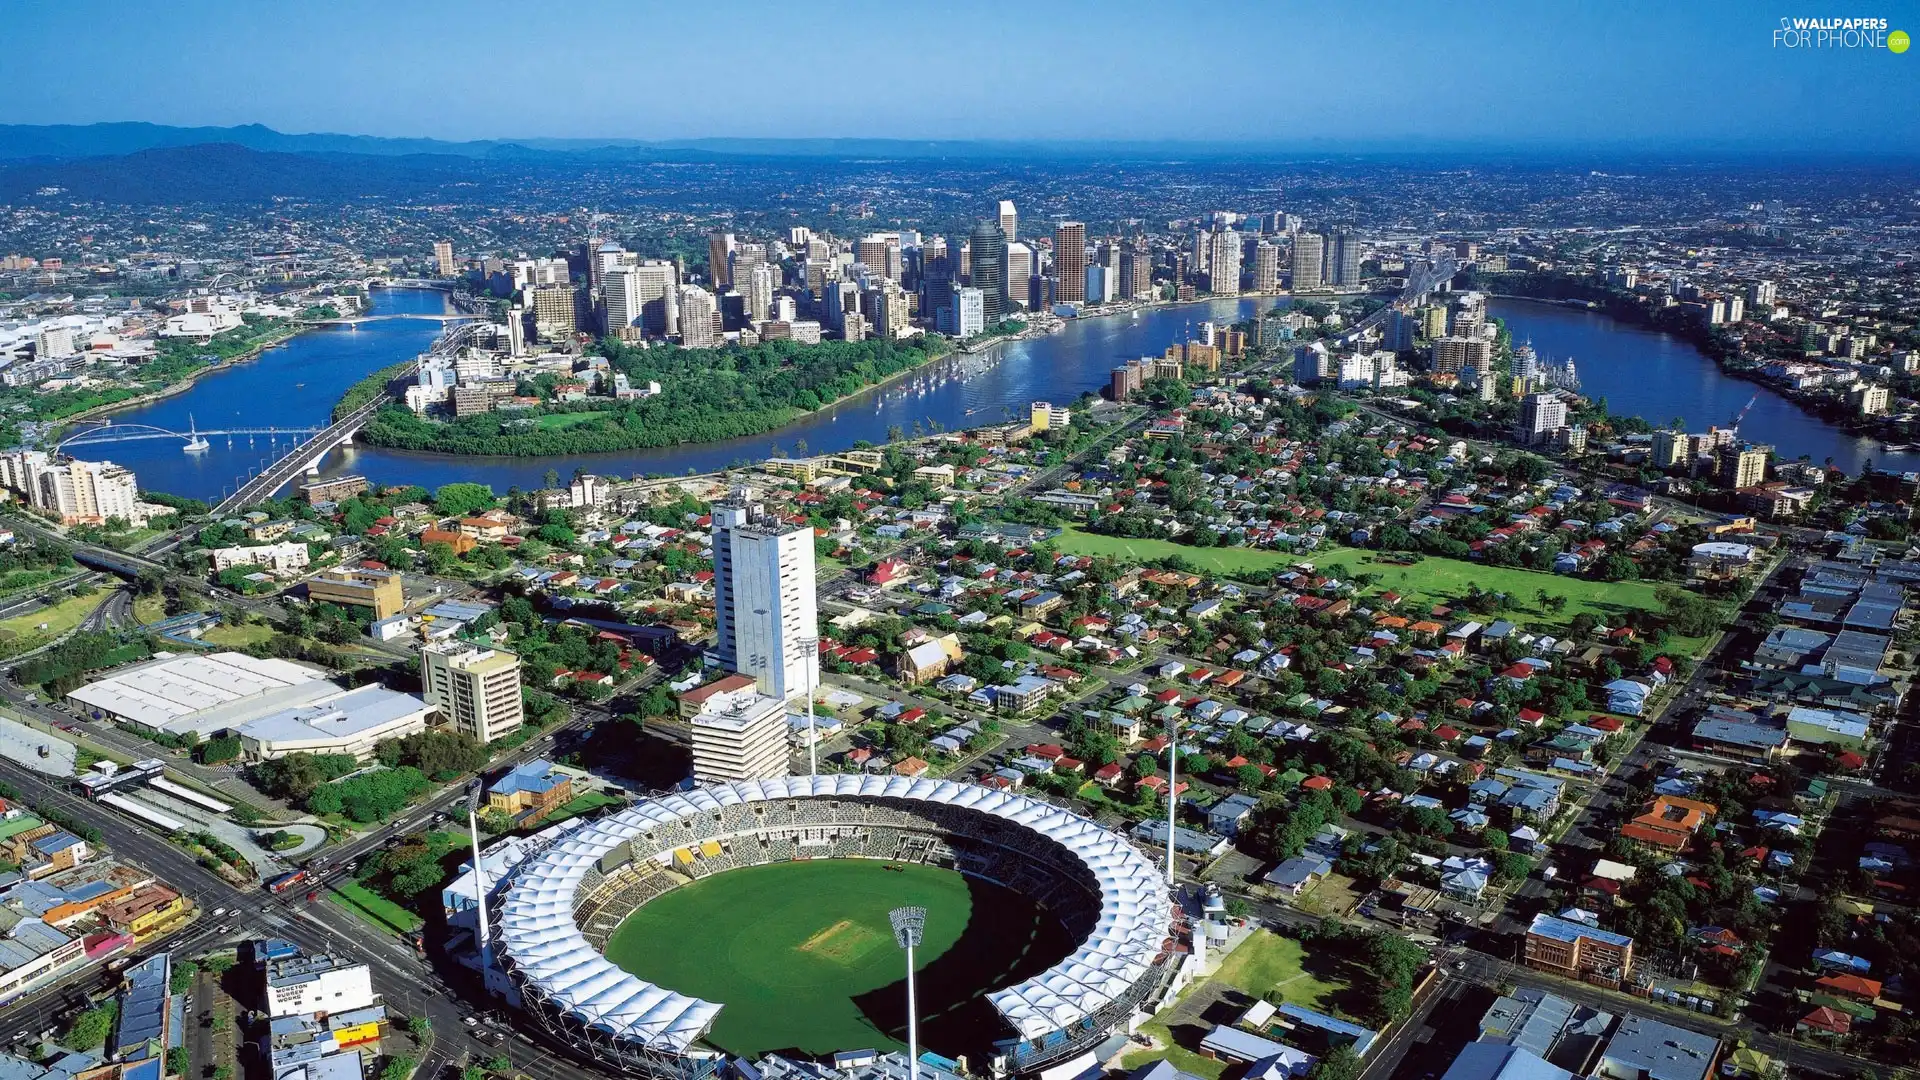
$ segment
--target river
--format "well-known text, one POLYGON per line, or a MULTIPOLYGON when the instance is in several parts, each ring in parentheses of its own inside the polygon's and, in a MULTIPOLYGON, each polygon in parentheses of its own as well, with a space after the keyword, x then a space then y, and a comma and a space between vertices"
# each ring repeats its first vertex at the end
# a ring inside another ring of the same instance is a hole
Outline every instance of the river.
MULTIPOLYGON (((951 357, 877 391, 862 394, 775 432, 722 442, 556 458, 451 457, 358 446, 329 455, 322 474, 360 473, 383 483, 414 483, 431 488, 455 481, 483 481, 498 490, 541 487, 548 469, 569 476, 577 465, 607 475, 704 473, 775 454, 824 453, 848 449, 857 441, 885 443, 890 428, 931 430, 934 421, 950 430, 1023 416, 1032 400, 1068 401, 1107 384, 1110 368, 1126 359, 1155 354, 1190 335, 1201 321, 1227 322, 1248 317, 1263 300, 1249 298, 1158 308, 1127 316, 1074 320, 1060 333, 1002 345, 992 365, 951 357)), ((1605 397, 1614 413, 1642 416, 1656 425, 1681 416, 1692 431, 1728 422, 1757 391, 1760 398, 1742 426, 1743 436, 1774 445, 1784 459, 1805 455, 1857 473, 1869 459, 1881 467, 1920 468, 1920 455, 1884 453, 1877 442, 1842 433, 1764 387, 1730 377, 1684 339, 1619 322, 1603 314, 1530 301, 1495 299, 1490 311, 1508 322, 1516 342, 1530 341, 1543 358, 1575 358, 1586 394, 1605 397)), ((146 423, 172 430, 323 426, 340 395, 366 373, 419 354, 443 328, 438 321, 402 319, 309 330, 254 360, 205 376, 184 393, 112 416, 115 423, 146 423)), ((110 459, 135 470, 146 489, 214 500, 292 444, 294 436, 213 436, 205 453, 187 454, 172 440, 128 441, 75 449, 81 457, 110 459)), ((429 314, 449 311, 444 293, 397 288, 372 294, 373 314, 429 314)))
POLYGON ((1920 469, 1920 454, 1884 452, 1880 441, 1853 436, 1808 413, 1767 386, 1726 375, 1712 359, 1682 338, 1615 320, 1604 313, 1521 299, 1492 299, 1489 313, 1506 321, 1516 345, 1530 342, 1543 360, 1575 359, 1583 395, 1606 399, 1612 414, 1641 417, 1658 427, 1679 416, 1694 433, 1729 424, 1751 398, 1758 397, 1740 428, 1743 439, 1774 446, 1778 457, 1788 461, 1804 455, 1817 463, 1831 459, 1835 466, 1856 475, 1871 461, 1876 468, 1920 469))
MULTIPOLYGON (((1031 400, 1067 401, 1108 384, 1111 368, 1127 359, 1157 354, 1193 333, 1202 321, 1228 322, 1252 316, 1257 300, 1249 298, 1159 308, 1127 316, 1072 321, 1061 333, 1004 344, 991 364, 951 356, 878 390, 856 396, 777 431, 728 441, 563 458, 457 457, 356 446, 328 456, 322 475, 363 474, 380 483, 416 483, 431 489, 453 481, 484 481, 498 491, 539 488, 548 469, 569 476, 577 465, 605 475, 669 474, 712 471, 775 454, 841 452, 860 440, 884 444, 890 427, 929 431, 934 421, 951 430, 1025 416, 1031 400)), ((185 432, 190 418, 201 428, 324 425, 333 404, 350 384, 373 370, 411 357, 425 348, 442 328, 437 321, 394 320, 310 331, 244 365, 204 377, 193 388, 170 399, 113 416, 116 423, 145 423, 185 432)), ((171 441, 135 441, 76 449, 81 456, 109 458, 136 470, 143 488, 214 500, 274 453, 269 439, 214 436, 209 451, 193 456, 171 441)), ((381 290, 372 296, 373 314, 441 312, 445 296, 425 290, 381 290)))

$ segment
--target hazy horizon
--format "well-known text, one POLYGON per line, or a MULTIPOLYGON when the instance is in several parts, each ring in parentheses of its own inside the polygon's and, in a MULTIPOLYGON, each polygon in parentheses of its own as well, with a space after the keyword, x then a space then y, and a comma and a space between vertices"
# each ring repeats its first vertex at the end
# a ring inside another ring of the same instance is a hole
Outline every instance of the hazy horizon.
MULTIPOLYGON (((1546 6, 1502 0, 1465 11, 1397 1, 1360 8, 1221 3, 1177 13, 1133 0, 1064 3, 1047 12, 994 0, 935 11, 853 0, 827 20, 795 20, 793 8, 762 3, 693 8, 596 2, 572 6, 563 18, 538 18, 522 5, 441 2, 388 6, 357 0, 323 8, 261 7, 232 0, 184 0, 159 24, 101 0, 25 3, 10 19, 15 77, 0 123, 38 125, 144 122, 187 127, 259 124, 278 131, 457 141, 814 139, 1408 149, 1570 147, 1906 152, 1920 148, 1920 53, 1878 48, 1781 48, 1773 35, 1781 16, 1734 0, 1671 7, 1637 2, 1546 6)), ((1866 13, 1920 33, 1920 12, 1911 1, 1866 13)))

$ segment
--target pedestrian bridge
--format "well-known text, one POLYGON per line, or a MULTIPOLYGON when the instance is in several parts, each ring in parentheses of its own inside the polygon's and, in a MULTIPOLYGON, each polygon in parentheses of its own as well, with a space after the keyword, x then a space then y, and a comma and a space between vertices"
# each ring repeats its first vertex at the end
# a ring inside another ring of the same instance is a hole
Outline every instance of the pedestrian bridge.
MULTIPOLYGON (((247 427, 205 430, 190 427, 185 433, 147 424, 102 422, 97 426, 92 426, 70 433, 56 444, 55 450, 128 442, 171 439, 180 441, 187 446, 211 437, 244 437, 251 440, 262 436, 274 442, 283 438, 297 440, 316 434, 323 429, 315 427, 247 427)), ((196 449, 206 449, 204 443, 196 449)))
POLYGON ((486 318, 482 315, 462 313, 384 313, 369 315, 347 316, 329 319, 302 319, 297 321, 304 326, 324 326, 347 325, 395 320, 417 320, 447 322, 455 322, 486 318))

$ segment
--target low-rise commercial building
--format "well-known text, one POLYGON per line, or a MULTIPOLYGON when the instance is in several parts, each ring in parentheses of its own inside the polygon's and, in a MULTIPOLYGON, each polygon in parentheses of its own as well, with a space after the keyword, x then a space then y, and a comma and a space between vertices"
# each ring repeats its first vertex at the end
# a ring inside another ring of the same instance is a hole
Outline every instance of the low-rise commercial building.
POLYGON ((1564 977, 1617 988, 1632 971, 1633 940, 1628 937, 1542 913, 1536 915, 1526 934, 1524 959, 1529 966, 1564 977))
POLYGON ((373 990, 368 965, 322 955, 291 957, 270 962, 266 974, 266 1010, 271 1018, 314 1014, 333 1014, 368 1008, 379 1000, 373 990))
POLYGON ((345 568, 335 568, 324 571, 307 580, 308 597, 312 601, 371 608, 375 619, 386 619, 405 607, 401 575, 391 571, 345 568))

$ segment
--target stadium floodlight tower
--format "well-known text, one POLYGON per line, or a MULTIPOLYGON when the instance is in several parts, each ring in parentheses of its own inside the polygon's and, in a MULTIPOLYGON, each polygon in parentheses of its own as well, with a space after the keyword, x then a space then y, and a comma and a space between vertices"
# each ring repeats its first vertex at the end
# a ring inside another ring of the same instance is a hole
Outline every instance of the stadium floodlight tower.
POLYGON ((820 638, 816 635, 798 637, 795 643, 809 654, 804 662, 807 730, 807 738, 809 753, 809 776, 818 776, 817 755, 817 734, 815 724, 815 702, 816 684, 819 662, 819 650, 820 638))
POLYGON ((489 923, 487 907, 487 887, 477 824, 478 805, 484 793, 484 783, 477 777, 469 787, 467 803, 474 874, 474 893, 478 922, 478 936, 477 941, 481 975, 484 985, 491 965, 489 923))
POLYGON ((889 917, 897 944, 906 954, 907 1019, 909 1080, 919 1080, 918 1061, 914 949, 922 943, 927 912, 923 906, 904 906, 890 910, 889 917))

